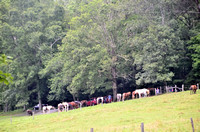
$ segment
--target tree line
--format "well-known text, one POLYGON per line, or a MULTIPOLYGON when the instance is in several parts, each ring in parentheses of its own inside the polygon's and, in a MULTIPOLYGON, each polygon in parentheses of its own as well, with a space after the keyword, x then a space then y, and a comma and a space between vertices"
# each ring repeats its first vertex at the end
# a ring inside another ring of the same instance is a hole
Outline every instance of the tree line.
POLYGON ((7 64, 0 60, 0 77, 7 73, 7 80, 1 81, 0 88, 0 108, 5 111, 12 110, 19 107, 31 107, 39 102, 41 108, 41 103, 50 103, 55 105, 59 102, 65 101, 87 99, 93 96, 112 94, 115 101, 117 92, 131 91, 143 87, 152 87, 170 84, 190 84, 198 82, 200 78, 200 5, 199 0, 177 0, 173 1, 169 0, 149 0, 147 1, 139 0, 46 0, 0 0, 0 53, 3 58, 9 60, 7 64))

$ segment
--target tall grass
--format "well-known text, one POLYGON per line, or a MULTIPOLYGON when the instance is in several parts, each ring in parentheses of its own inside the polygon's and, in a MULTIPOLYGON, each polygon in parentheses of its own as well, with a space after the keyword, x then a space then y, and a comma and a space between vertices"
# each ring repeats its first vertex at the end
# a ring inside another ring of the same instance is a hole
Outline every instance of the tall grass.
POLYGON ((108 104, 99 105, 90 107, 86 107, 81 109, 72 110, 68 112, 57 113, 40 115, 34 117, 16 117, 12 119, 12 125, 9 118, 0 119, 0 131, 20 131, 29 132, 35 131, 52 132, 56 131, 57 132, 89 132, 91 128, 94 128, 94 132, 140 132, 141 130, 140 126, 143 121, 144 125, 144 130, 152 132, 185 132, 192 131, 190 120, 191 116, 193 118, 195 130, 200 132, 200 93, 196 94, 190 95, 189 90, 185 92, 167 94, 145 98, 130 100, 123 102, 119 102, 108 104))

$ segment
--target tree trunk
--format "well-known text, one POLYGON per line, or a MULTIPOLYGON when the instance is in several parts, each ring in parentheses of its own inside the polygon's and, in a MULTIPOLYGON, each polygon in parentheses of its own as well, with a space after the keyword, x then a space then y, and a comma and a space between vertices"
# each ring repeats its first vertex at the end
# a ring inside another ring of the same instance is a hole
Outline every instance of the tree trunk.
POLYGON ((107 51, 111 56, 112 58, 111 73, 112 77, 112 81, 113 97, 113 101, 116 101, 117 99, 117 72, 116 65, 117 57, 115 47, 116 49, 116 44, 115 44, 113 35, 107 31, 106 25, 104 22, 101 26, 103 31, 103 35, 106 42, 107 42, 107 47, 106 45, 107 51))
POLYGON ((165 23, 165 10, 163 9, 161 9, 161 13, 162 21, 162 25, 166 24, 165 23))
MULTIPOLYGON (((117 59, 117 58, 118 57, 114 56, 112 58, 112 65, 111 70, 112 78, 112 82, 113 96, 113 101, 115 102, 117 99, 117 72, 115 63, 117 59)), ((115 56, 114 48, 113 51, 113 56, 114 54, 115 56)))
MULTIPOLYGON (((116 78, 113 77, 112 83, 113 93, 113 101, 115 102, 117 98, 117 83, 116 78)), ((112 73, 115 74, 116 73, 116 69, 112 68, 112 73)))
POLYGON ((40 87, 39 82, 40 84, 39 78, 38 76, 37 86, 38 94, 38 100, 39 106, 39 110, 42 110, 42 105, 41 94, 40 87))
POLYGON ((76 102, 75 96, 76 95, 72 94, 74 102, 75 100, 76 102))
POLYGON ((39 106, 39 110, 42 110, 42 103, 40 91, 38 91, 38 96, 39 106))
POLYGON ((26 105, 24 105, 23 111, 26 111, 26 105))
POLYGON ((4 112, 8 112, 8 105, 7 102, 4 106, 4 112))

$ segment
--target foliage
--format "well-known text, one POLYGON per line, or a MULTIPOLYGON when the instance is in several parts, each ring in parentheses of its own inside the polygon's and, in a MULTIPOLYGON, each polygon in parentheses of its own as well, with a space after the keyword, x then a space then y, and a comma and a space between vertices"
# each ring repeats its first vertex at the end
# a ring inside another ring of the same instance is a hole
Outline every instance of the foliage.
POLYGON ((200 67, 200 34, 197 35, 191 38, 191 40, 189 42, 190 46, 188 47, 191 52, 190 54, 192 58, 193 63, 192 64, 193 69, 192 70, 193 76, 196 78, 193 80, 198 81, 199 78, 200 80, 200 71, 199 73, 200 67))
POLYGON ((184 82, 191 83, 197 83, 200 75, 199 70, 199 15, 199 1, 178 0, 174 1, 166 0, 150 0, 146 1, 138 0, 125 0, 121 1, 113 0, 47 0, 43 1, 25 0, 1 0, 0 3, 0 53, 13 57, 12 62, 2 68, 2 74, 9 73, 13 76, 13 83, 8 85, 0 85, 0 88, 5 90, 1 91, 1 97, 0 104, 9 109, 24 106, 32 106, 38 103, 49 102, 56 104, 59 102, 64 101, 87 99, 92 96, 104 96, 113 93, 114 101, 118 92, 132 91, 137 88, 171 84, 176 82, 180 84, 184 82))
POLYGON ((144 83, 151 83, 164 82, 171 81, 171 80, 174 75, 173 71, 170 71, 171 68, 175 68, 177 65, 177 63, 183 49, 183 42, 177 37, 172 29, 168 27, 162 26, 153 26, 149 27, 147 32, 144 32, 138 36, 134 42, 133 46, 136 50, 133 55, 135 59, 135 63, 139 72, 136 75, 137 80, 137 84, 140 85, 144 83))
MULTIPOLYGON (((5 83, 7 86, 9 83, 10 82, 14 79, 13 78, 10 73, 6 73, 1 70, 0 71, 0 83, 5 83)), ((7 60, 8 57, 4 54, 3 53, 0 57, 0 67, 5 66, 3 65, 7 65, 8 59, 7 60)))
MULTIPOLYGON (((46 77, 42 78, 39 78, 39 72, 43 67, 44 63, 54 55, 51 55, 55 52, 57 47, 56 44, 61 44, 61 41, 64 34, 64 28, 63 21, 64 12, 63 8, 58 5, 53 5, 53 1, 50 0, 43 2, 38 1, 36 2, 32 0, 30 1, 13 1, 10 6, 12 7, 9 11, 9 18, 7 23, 2 29, 3 33, 3 38, 6 38, 5 43, 2 47, 3 47, 4 51, 13 57, 13 62, 9 66, 10 73, 14 76, 13 84, 8 86, 12 90, 4 91, 11 95, 16 95, 11 98, 11 100, 16 99, 16 106, 30 105, 35 105, 39 99, 40 104, 43 99, 44 102, 46 97, 45 93, 49 91, 48 90, 46 79, 46 77)), ((7 95, 4 100, 5 103, 10 102, 7 95)))

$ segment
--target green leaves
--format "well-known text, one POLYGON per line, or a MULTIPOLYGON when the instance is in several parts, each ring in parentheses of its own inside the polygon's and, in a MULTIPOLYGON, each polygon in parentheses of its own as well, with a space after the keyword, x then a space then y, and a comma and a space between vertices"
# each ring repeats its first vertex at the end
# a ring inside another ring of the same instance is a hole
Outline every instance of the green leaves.
POLYGON ((200 76, 200 71, 199 73, 200 67, 200 34, 197 35, 191 38, 191 40, 189 42, 190 46, 188 47, 191 52, 191 56, 193 61, 192 66, 193 66, 193 70, 195 71, 194 75, 199 78, 200 76))
MULTIPOLYGON (((5 83, 7 86, 11 81, 12 83, 13 78, 10 73, 6 73, 1 70, 0 71, 0 83, 5 83)), ((9 60, 13 57, 9 57, 8 55, 8 58, 5 54, 1 54, 3 55, 0 55, 0 68, 3 69, 1 68, 9 64, 7 63, 11 61, 9 60)))
POLYGON ((16 0, 11 2, 7 0, 0 1, 0 47, 3 53, 13 56, 13 61, 7 65, 2 66, 0 73, 1 78, 6 78, 3 83, 8 83, 9 73, 13 75, 13 84, 6 86, 13 89, 15 92, 11 90, 6 91, 8 96, 9 93, 18 95, 8 99, 15 99, 18 106, 27 104, 29 102, 34 104, 38 97, 46 101, 46 96, 50 100, 65 100, 72 95, 77 98, 97 94, 100 92, 107 92, 112 89, 116 94, 118 88, 123 88, 121 92, 125 89, 133 90, 137 86, 169 82, 175 79, 185 79, 190 70, 191 58, 193 61, 193 72, 196 78, 200 75, 199 70, 200 61, 199 32, 197 24, 199 19, 197 14, 193 13, 196 9, 193 2, 184 1, 154 0, 145 1, 139 0, 134 1, 128 0, 119 1, 115 0, 91 0, 87 1, 79 0, 68 1, 52 0, 39 1, 29 0, 16 0), (192 36, 194 36, 189 43, 189 51, 187 51, 186 42, 192 36), (189 58, 185 53, 191 52, 189 58))
POLYGON ((177 38, 173 32, 173 30, 168 27, 162 26, 150 26, 148 31, 146 33, 144 32, 138 37, 133 41, 135 42, 133 48, 137 49, 133 56, 136 59, 135 64, 137 65, 139 72, 136 74, 137 84, 150 83, 164 82, 171 81, 172 77, 174 76, 173 72, 169 71, 171 70, 169 69, 177 66, 178 59, 180 56, 183 49, 183 43, 178 36, 177 38))

